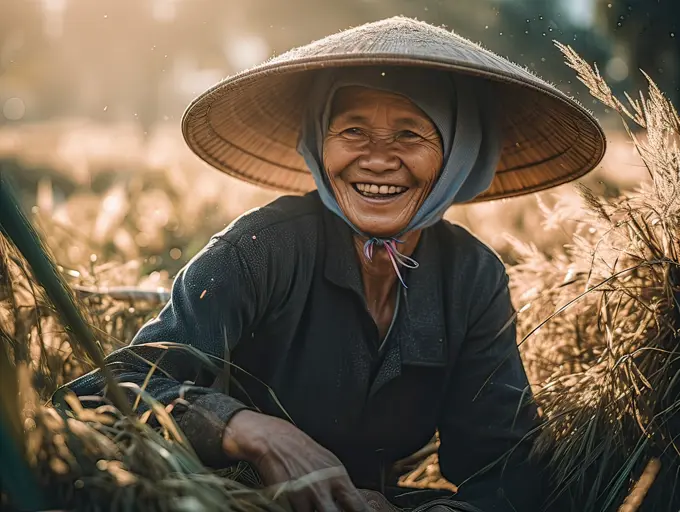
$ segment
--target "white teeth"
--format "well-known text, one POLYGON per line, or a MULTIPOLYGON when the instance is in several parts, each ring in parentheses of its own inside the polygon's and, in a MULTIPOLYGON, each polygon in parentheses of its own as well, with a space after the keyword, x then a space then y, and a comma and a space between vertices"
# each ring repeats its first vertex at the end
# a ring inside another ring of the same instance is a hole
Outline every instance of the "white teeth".
POLYGON ((398 194, 403 192, 407 190, 407 187, 398 186, 390 185, 380 185, 365 183, 356 183, 355 186, 358 191, 365 194, 382 195, 389 195, 398 194))

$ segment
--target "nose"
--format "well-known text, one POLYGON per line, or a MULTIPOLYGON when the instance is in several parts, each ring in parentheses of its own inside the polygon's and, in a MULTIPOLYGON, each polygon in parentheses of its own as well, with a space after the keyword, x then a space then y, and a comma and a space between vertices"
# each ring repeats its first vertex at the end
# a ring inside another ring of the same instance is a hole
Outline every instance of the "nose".
POLYGON ((398 170, 401 166, 401 161, 391 148, 389 143, 382 141, 376 141, 368 144, 365 151, 357 162, 360 168, 371 172, 378 173, 389 171, 398 170))

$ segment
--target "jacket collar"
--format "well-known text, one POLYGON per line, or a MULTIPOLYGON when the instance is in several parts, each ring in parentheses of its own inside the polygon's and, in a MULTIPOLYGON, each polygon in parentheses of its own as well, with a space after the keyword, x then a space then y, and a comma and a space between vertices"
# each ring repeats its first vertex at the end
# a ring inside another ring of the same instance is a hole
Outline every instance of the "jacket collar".
POLYGON ((325 240, 324 257, 324 275, 331 282, 340 287, 354 291, 365 303, 365 299, 359 261, 354 246, 352 229, 340 218, 322 205, 322 213, 324 225, 325 240))
MULTIPOLYGON (((392 379, 400 375, 402 365, 440 367, 446 365, 447 360, 445 318, 441 251, 436 226, 424 229, 413 257, 420 264, 417 269, 402 269, 408 289, 399 289, 402 294, 397 318, 393 327, 381 367, 371 387, 371 395, 392 379)), ((335 285, 352 291, 366 305, 358 258, 352 240, 352 230, 344 221, 324 207, 322 213, 325 233, 324 264, 324 276, 335 285)))

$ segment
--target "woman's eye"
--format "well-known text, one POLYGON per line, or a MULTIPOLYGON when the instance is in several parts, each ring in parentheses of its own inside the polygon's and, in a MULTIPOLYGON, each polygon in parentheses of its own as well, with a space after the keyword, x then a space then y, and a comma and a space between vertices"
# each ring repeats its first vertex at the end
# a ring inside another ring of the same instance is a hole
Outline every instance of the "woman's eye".
POLYGON ((363 133, 361 129, 354 127, 350 128, 349 128, 342 131, 342 135, 355 138, 363 136, 363 133))
POLYGON ((420 135, 412 131, 408 130, 403 130, 405 131, 400 132, 398 136, 398 139, 405 140, 412 140, 421 138, 420 135))

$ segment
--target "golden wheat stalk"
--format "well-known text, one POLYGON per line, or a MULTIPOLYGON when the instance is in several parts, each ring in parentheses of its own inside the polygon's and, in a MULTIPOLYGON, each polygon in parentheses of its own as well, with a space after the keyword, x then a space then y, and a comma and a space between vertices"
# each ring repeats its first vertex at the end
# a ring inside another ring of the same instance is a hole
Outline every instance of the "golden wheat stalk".
MULTIPOLYGON (((680 152, 678 148, 680 124, 676 110, 649 78, 649 92, 626 106, 615 97, 595 66, 591 67, 568 46, 557 43, 568 63, 595 98, 619 113, 651 180, 627 196, 609 199, 600 198, 581 186, 583 213, 571 218, 576 228, 572 243, 560 254, 543 254, 517 243, 519 264, 510 270, 515 296, 520 301, 519 328, 524 337, 521 350, 547 424, 536 449, 550 451, 559 495, 569 496, 573 507, 587 511, 613 510, 624 498, 631 482, 644 471, 644 463, 661 452, 664 466, 680 468, 678 453, 673 447, 672 417, 679 406, 680 361, 677 343, 680 230, 680 152), (635 125, 645 129, 644 137, 633 130, 635 125)), ((657 485, 672 493, 674 480, 657 485)))

